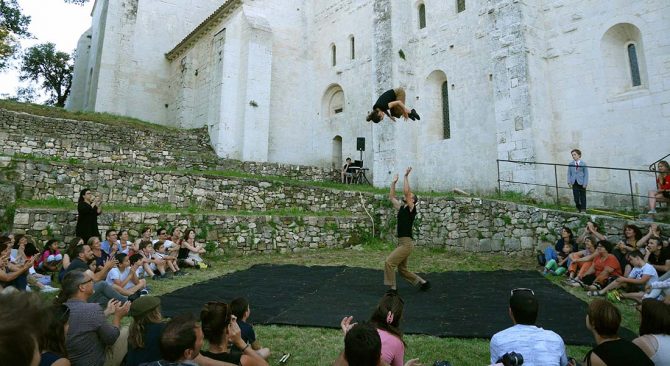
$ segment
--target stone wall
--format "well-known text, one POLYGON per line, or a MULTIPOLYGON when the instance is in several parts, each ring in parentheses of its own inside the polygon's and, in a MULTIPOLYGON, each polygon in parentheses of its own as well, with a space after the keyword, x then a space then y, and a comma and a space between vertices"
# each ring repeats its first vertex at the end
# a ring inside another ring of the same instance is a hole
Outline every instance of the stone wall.
MULTIPOLYGON (((149 225, 153 228, 179 226, 183 228, 191 227, 196 229, 199 240, 213 243, 225 250, 232 250, 245 253, 283 252, 297 252, 303 250, 323 248, 339 248, 350 245, 351 236, 369 228, 371 222, 362 217, 266 216, 247 216, 192 214, 184 213, 130 213, 112 212, 99 215, 99 225, 102 236, 108 228, 128 229, 131 238, 137 237, 142 227, 149 225)), ((14 232, 26 232, 41 242, 53 237, 60 238, 66 241, 75 236, 76 211, 57 209, 21 209, 17 210, 14 223, 14 232)))
POLYGON ((53 159, 84 161, 88 163, 103 164, 117 164, 125 166, 146 168, 165 167, 173 167, 189 170, 220 170, 237 171, 264 176, 272 175, 307 181, 326 181, 339 180, 339 173, 335 170, 306 166, 221 159, 216 156, 209 145, 209 136, 206 129, 181 130, 164 128, 152 129, 133 126, 115 126, 92 122, 43 117, 0 109, 0 153, 5 155, 26 154, 53 159))

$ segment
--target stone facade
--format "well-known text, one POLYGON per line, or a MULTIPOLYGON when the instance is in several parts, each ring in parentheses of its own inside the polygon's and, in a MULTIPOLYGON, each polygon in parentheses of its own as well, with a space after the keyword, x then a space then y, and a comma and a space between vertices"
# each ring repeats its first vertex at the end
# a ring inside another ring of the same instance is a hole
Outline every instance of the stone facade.
MULTIPOLYGON (((97 0, 91 29, 82 40, 80 54, 88 60, 77 65, 70 108, 114 112, 179 127, 207 127, 216 154, 234 159, 311 165, 328 168, 340 165, 344 156, 356 156, 356 137, 366 137, 367 149, 361 156, 371 170, 374 186, 386 186, 392 175, 410 165, 415 167, 412 183, 416 189, 445 191, 455 187, 487 193, 497 188, 496 159, 567 164, 571 148, 581 148, 589 165, 645 169, 649 164, 668 152, 662 150, 670 115, 670 75, 667 33, 670 29, 670 8, 665 0, 634 1, 616 0, 603 4, 573 0, 465 0, 465 11, 458 12, 455 0, 437 2, 394 0, 250 0, 202 1, 191 11, 191 2, 167 5, 167 1, 97 0), (379 93, 394 86, 405 86, 408 106, 415 107, 423 117, 419 123, 364 124, 364 117, 379 93), (642 83, 633 87, 627 49, 634 44, 642 83), (448 94, 450 138, 444 139, 442 94, 448 94), (172 29, 156 36, 150 24, 169 24, 172 29), (425 28, 419 28, 419 8, 425 6, 425 28)), ((501 179, 541 184, 554 184, 553 171, 529 165, 500 164, 501 179)), ((589 186, 593 190, 629 193, 627 174, 593 169, 589 186)), ((653 178, 632 176, 633 192, 643 195, 654 185, 653 178)), ((616 206, 625 202, 607 195, 593 195, 590 206, 616 206)), ((502 188, 529 191, 541 196, 554 193, 540 186, 511 185, 502 188)), ((557 179, 564 188, 565 169, 560 168, 557 179)), ((569 189, 560 194, 569 200, 569 189)))
POLYGON ((52 159, 75 160, 81 163, 96 164, 110 168, 114 164, 119 164, 126 168, 130 167, 145 168, 163 168, 167 167, 188 170, 217 170, 243 172, 250 174, 264 176, 278 176, 305 181, 339 181, 339 171, 309 166, 224 159, 218 158, 213 152, 209 143, 209 136, 204 128, 187 130, 160 128, 150 128, 121 124, 117 126, 85 121, 77 121, 37 116, 0 109, 0 153, 7 156, 25 154, 52 159))

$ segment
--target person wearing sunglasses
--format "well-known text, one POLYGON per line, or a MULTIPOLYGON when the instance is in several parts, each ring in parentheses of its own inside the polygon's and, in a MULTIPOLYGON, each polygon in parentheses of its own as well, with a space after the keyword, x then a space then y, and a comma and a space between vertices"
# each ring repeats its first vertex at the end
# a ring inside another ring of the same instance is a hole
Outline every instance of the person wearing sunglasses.
POLYGON ((568 364, 568 360, 564 342, 558 334, 550 330, 546 330, 535 325, 539 308, 539 304, 532 289, 524 288, 511 289, 509 304, 509 313, 514 325, 495 334, 490 340, 490 364, 501 362, 502 356, 509 352, 515 352, 522 355, 524 360, 523 366, 541 365, 546 366, 564 366, 568 364))

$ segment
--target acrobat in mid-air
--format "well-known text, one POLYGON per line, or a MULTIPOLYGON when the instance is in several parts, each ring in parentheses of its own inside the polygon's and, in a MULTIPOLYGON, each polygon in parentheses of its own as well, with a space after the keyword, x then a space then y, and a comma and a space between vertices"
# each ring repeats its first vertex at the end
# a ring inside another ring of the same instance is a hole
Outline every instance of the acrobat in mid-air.
POLYGON ((400 88, 391 89, 383 93, 374 104, 372 112, 367 116, 366 121, 371 121, 378 124, 384 117, 384 115, 388 115, 393 122, 397 118, 402 117, 406 120, 408 117, 412 120, 420 120, 420 117, 414 109, 408 109, 405 105, 405 92, 403 88, 399 87, 400 88))

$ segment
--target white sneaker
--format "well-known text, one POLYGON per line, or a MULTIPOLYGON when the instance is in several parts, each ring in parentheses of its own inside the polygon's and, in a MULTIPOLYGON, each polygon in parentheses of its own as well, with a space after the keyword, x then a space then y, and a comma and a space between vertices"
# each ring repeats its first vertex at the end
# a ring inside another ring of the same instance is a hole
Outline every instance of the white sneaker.
POLYGON ((654 209, 650 210, 649 209, 648 214, 655 214, 658 212, 654 209))
POLYGON ((49 285, 44 285, 44 287, 39 291, 46 293, 55 292, 60 290, 59 288, 53 287, 49 285))

